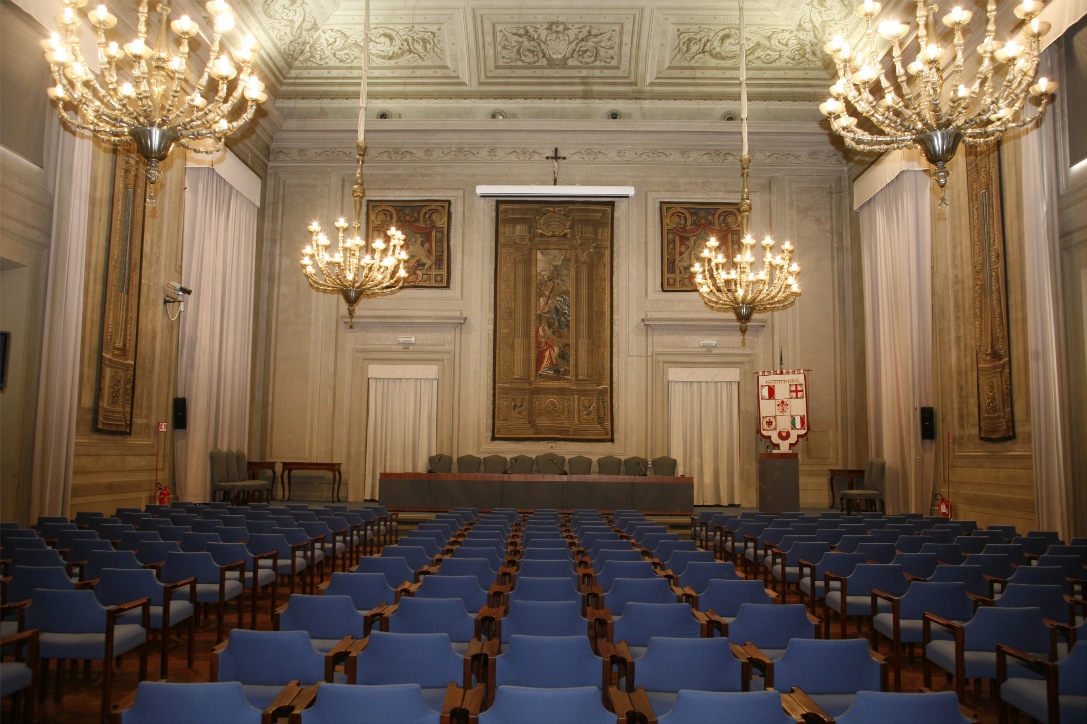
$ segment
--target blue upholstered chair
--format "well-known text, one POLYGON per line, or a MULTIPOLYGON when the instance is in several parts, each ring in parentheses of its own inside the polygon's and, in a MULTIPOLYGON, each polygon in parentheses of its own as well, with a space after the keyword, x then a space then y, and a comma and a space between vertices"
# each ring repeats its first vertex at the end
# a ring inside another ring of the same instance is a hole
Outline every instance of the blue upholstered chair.
POLYGON ((321 681, 346 682, 344 674, 335 673, 330 659, 316 649, 305 631, 254 631, 237 628, 231 631, 228 640, 215 647, 212 652, 210 678, 214 681, 240 681, 246 699, 255 707, 262 710, 273 704, 289 682, 296 681, 302 686, 311 686, 321 681))

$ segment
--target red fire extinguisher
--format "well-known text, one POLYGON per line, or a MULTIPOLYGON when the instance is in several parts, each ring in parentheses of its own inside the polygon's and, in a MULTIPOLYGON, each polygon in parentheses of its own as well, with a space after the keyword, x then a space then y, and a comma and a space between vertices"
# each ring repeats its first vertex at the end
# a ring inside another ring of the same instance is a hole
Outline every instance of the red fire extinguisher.
POLYGON ((168 488, 160 484, 156 484, 155 497, 157 505, 169 505, 170 497, 170 492, 168 488))
POLYGON ((951 518, 952 512, 952 502, 941 494, 936 494, 937 506, 938 514, 940 517, 951 518))

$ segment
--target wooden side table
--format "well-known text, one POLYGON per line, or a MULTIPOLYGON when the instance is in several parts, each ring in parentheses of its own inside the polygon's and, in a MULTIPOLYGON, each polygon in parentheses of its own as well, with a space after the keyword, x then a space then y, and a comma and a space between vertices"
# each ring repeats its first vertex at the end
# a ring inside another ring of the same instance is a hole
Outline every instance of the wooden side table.
POLYGON ((332 502, 340 502, 340 487, 342 483, 342 463, 336 462, 295 462, 282 462, 280 476, 281 496, 283 500, 290 500, 291 473, 295 470, 319 470, 331 473, 332 479, 332 502))

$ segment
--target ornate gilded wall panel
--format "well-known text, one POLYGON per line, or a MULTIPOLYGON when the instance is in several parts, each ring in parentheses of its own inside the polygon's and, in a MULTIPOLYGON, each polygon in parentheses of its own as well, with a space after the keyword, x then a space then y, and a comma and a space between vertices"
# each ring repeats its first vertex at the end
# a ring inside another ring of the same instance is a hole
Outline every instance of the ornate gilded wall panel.
POLYGON ((124 146, 117 149, 103 309, 98 395, 95 428, 100 431, 131 434, 136 363, 141 264, 142 260, 145 184, 142 163, 130 147, 124 146))
POLYGON ((611 390, 611 257, 614 205, 610 202, 562 203, 550 202, 499 202, 497 207, 494 357, 495 362, 493 435, 495 439, 543 439, 603 441, 613 440, 611 390))
POLYGON ((995 441, 1013 439, 1015 435, 1013 408, 1004 244, 998 147, 996 143, 978 146, 967 145, 967 173, 969 198, 974 300, 974 325, 977 372, 979 437, 984 440, 995 441))
POLYGON ((405 283, 404 287, 427 288, 449 288, 450 201, 434 201, 368 201, 369 239, 384 238, 389 227, 394 226, 404 233, 408 252, 411 258, 409 271, 411 275, 405 283))
POLYGON ((661 272, 661 288, 666 292, 695 290, 690 268, 698 259, 698 253, 710 237, 716 237, 722 244, 721 249, 730 256, 740 251, 740 222, 736 204, 712 203, 661 202, 662 267, 661 272))

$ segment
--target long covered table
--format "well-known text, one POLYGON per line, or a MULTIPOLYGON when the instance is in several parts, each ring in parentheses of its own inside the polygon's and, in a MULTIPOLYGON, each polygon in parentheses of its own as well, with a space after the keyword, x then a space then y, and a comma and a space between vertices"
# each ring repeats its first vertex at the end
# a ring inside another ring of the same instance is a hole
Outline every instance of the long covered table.
POLYGON ((572 509, 576 508, 627 509, 666 514, 689 514, 693 507, 693 481, 692 477, 525 474, 382 472, 379 477, 379 501, 387 507, 439 510, 460 506, 483 508, 514 507, 523 509, 542 508, 572 509))

